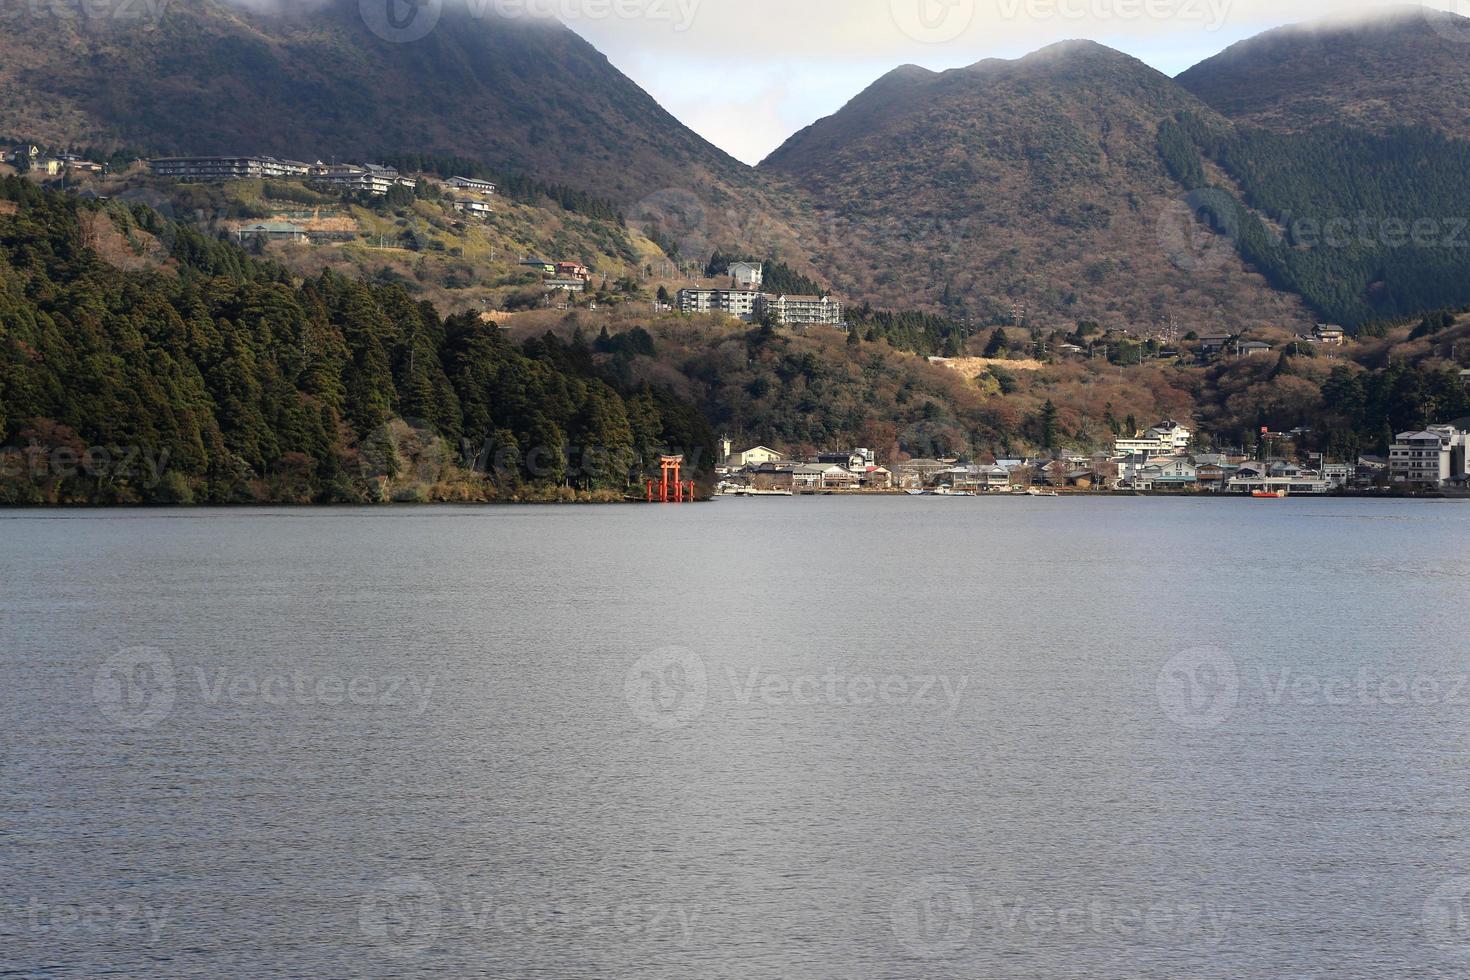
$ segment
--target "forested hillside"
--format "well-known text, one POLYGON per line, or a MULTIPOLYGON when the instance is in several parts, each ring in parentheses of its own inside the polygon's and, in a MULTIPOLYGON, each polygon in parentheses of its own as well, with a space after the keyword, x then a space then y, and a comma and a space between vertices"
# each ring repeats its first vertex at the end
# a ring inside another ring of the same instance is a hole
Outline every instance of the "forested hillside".
POLYGON ((1159 149, 1173 176, 1195 193, 1192 202, 1276 288, 1300 294, 1323 318, 1355 327, 1377 320, 1413 316, 1427 310, 1470 303, 1470 174, 1470 143, 1450 139, 1426 127, 1402 128, 1380 135, 1333 125, 1294 135, 1220 126, 1186 112, 1160 126, 1159 149), (1226 179, 1212 179, 1211 166, 1226 179))
POLYGON ((714 442, 697 411, 654 386, 619 387, 598 368, 587 348, 546 339, 516 346, 476 314, 444 317, 397 286, 360 282, 327 272, 305 281, 137 205, 85 202, 11 177, 0 181, 0 393, 0 502, 346 502, 385 499, 495 499, 621 495, 665 448, 687 451, 706 464, 714 442))

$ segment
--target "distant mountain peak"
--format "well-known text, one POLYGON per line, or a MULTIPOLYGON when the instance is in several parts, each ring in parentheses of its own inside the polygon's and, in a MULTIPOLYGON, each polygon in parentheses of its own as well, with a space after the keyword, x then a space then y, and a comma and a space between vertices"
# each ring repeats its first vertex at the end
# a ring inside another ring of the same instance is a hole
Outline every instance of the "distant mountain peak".
POLYGON ((1404 6, 1339 15, 1275 29, 1238 43, 1180 75, 1178 81, 1211 107, 1237 121, 1287 133, 1334 123, 1376 130, 1408 125, 1424 125, 1458 138, 1470 138, 1470 18, 1428 7, 1404 6))

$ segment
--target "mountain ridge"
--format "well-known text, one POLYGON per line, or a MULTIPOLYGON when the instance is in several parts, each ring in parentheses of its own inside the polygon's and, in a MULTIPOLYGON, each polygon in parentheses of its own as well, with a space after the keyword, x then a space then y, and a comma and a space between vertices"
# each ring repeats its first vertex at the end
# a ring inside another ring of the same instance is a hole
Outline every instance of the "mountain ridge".
POLYGON ((1231 120, 1283 132, 1295 132, 1335 122, 1380 132, 1402 125, 1425 125, 1457 138, 1470 140, 1470 18, 1430 8, 1408 6, 1388 9, 1372 17, 1334 17, 1276 28, 1235 44, 1177 76, 1177 82, 1231 120))

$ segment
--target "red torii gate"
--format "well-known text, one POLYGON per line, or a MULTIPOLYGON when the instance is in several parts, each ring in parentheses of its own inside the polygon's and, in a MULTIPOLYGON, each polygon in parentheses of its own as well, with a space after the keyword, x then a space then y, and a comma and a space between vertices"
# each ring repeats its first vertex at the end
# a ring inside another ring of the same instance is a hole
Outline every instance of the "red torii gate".
POLYGON ((695 492, 695 481, 684 482, 681 478, 681 471, 684 461, 684 455, 665 455, 660 458, 662 477, 661 484, 649 479, 647 486, 648 502, 677 503, 694 500, 695 492), (657 497, 655 491, 657 486, 659 490, 657 497))

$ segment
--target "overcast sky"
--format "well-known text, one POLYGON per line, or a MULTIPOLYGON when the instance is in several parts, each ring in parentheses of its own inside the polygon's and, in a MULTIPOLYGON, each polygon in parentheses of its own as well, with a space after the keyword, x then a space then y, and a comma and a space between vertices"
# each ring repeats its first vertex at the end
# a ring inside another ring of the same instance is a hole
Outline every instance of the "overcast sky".
MULTIPOLYGON (((1364 8, 1403 6, 1389 1, 1346 4, 1339 0, 507 0, 540 5, 598 47, 620 68, 691 128, 740 159, 755 164, 797 130, 833 112, 878 77, 900 64, 912 63, 938 70, 963 66, 988 57, 1015 58, 1060 39, 1089 38, 1129 53, 1172 76, 1235 42, 1276 26, 1364 8)), ((1470 0, 1431 0, 1430 5, 1470 15, 1470 0)))

